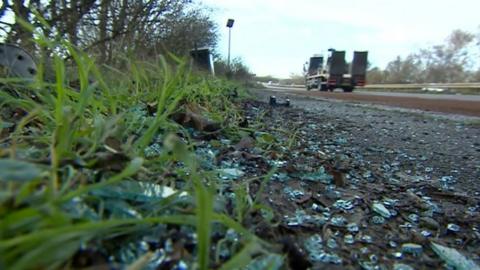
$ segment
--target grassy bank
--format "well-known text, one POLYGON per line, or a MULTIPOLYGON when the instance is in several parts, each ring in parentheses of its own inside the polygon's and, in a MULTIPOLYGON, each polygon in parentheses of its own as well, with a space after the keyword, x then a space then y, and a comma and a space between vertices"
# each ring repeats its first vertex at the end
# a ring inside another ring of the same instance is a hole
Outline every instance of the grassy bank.
POLYGON ((44 269, 99 267, 141 269, 155 268, 167 262, 173 267, 232 269, 260 261, 266 265, 281 261, 281 257, 268 251, 268 244, 260 240, 241 225, 241 219, 255 203, 247 199, 246 185, 235 187, 236 201, 233 213, 227 213, 219 195, 223 179, 217 168, 209 164, 204 145, 205 137, 210 140, 209 145, 241 140, 241 134, 252 131, 241 127, 243 119, 237 103, 245 94, 234 83, 191 73, 188 61, 171 56, 161 56, 149 63, 126 60, 126 68, 121 70, 97 65, 93 59, 64 42, 58 43, 40 40, 39 45, 57 49, 60 53, 52 57, 54 74, 44 74, 42 66, 34 81, 24 82, 12 79, 0 79, 1 128, 0 139, 0 269, 44 269), (72 56, 73 66, 67 66, 62 57, 66 53, 72 56), (45 80, 46 75, 53 75, 50 81, 45 80), (212 231, 217 237, 212 240, 212 231), (180 239, 184 246, 177 245, 180 239))

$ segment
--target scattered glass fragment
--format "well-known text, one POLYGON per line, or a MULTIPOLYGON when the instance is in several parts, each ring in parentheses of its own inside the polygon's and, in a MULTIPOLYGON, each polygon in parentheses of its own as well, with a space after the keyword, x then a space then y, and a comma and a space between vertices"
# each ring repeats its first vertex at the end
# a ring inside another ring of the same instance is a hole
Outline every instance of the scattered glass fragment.
POLYGON ((188 265, 182 260, 180 260, 177 264, 175 268, 175 265, 173 269, 178 270, 186 270, 188 269, 188 265))
POLYGON ((355 223, 350 223, 348 224, 347 225, 347 229, 349 232, 354 234, 358 232, 359 230, 359 226, 355 223))
POLYGON ((403 256, 404 255, 400 252, 396 252, 392 254, 394 258, 399 259, 401 259, 403 256))
POLYGON ((414 270, 414 268, 408 265, 399 263, 395 263, 393 267, 393 270, 414 270))
POLYGON ((445 176, 441 177, 440 181, 442 188, 448 190, 453 189, 452 184, 453 186, 456 182, 456 180, 452 177, 454 176, 445 176))
POLYGON ((167 253, 170 253, 174 251, 174 249, 172 239, 168 238, 170 239, 167 239, 164 243, 164 248, 167 253))
POLYGON ((382 203, 378 202, 374 202, 372 206, 372 210, 387 219, 391 217, 391 213, 389 211, 382 203))
POLYGON ((417 223, 419 220, 419 216, 416 214, 413 213, 408 215, 408 220, 414 223, 417 223))
POLYGON ((309 255, 309 259, 314 262, 320 262, 337 264, 341 264, 342 260, 337 254, 325 252, 323 248, 322 239, 320 235, 316 234, 309 237, 305 243, 305 246, 306 250, 309 255))
POLYGON ((327 245, 330 249, 334 249, 338 247, 338 245, 335 239, 333 238, 329 238, 327 241, 327 245))
POLYGON ((360 265, 363 270, 379 270, 380 268, 381 267, 372 262, 360 262, 360 265))
POLYGON ((225 238, 229 240, 230 241, 236 242, 239 241, 239 235, 235 230, 230 228, 231 229, 228 229, 225 235, 225 238))
POLYGON ((342 227, 346 225, 347 223, 347 221, 345 217, 341 216, 337 216, 339 215, 332 217, 331 219, 331 223, 336 226, 342 227))
POLYGON ((389 206, 393 206, 397 204, 398 202, 398 200, 397 199, 393 199, 387 198, 383 200, 383 204, 389 206))
POLYGON ((299 199, 305 196, 305 192, 303 190, 297 189, 292 189, 292 188, 288 186, 283 189, 283 190, 285 194, 290 198, 288 199, 294 200, 299 199))
POLYGON ((398 226, 401 228, 405 228, 409 229, 413 227, 413 225, 411 223, 407 222, 398 226))
POLYGON ((286 221, 288 226, 298 226, 304 224, 313 224, 319 226, 325 225, 324 224, 328 221, 325 217, 317 215, 308 215, 304 210, 298 209, 297 209, 294 217, 285 216, 286 221))
POLYGON ((394 217, 398 215, 398 212, 394 209, 390 209, 389 211, 392 217, 394 217))
POLYGON ((243 171, 236 168, 223 168, 225 169, 220 169, 218 170, 222 179, 229 180, 233 179, 237 179, 245 174, 243 171))
POLYGON ((268 269, 277 270, 282 269, 283 263, 284 265, 284 260, 283 256, 276 254, 267 254, 269 255, 259 256, 252 260, 246 267, 241 269, 247 270, 268 269))
POLYGON ((348 234, 344 236, 344 243, 347 244, 353 244, 355 241, 353 235, 349 234, 348 234))
POLYGON ((426 230, 422 230, 421 233, 421 235, 425 237, 429 237, 433 235, 432 234, 431 232, 426 230))
POLYGON ((342 260, 337 254, 333 253, 328 253, 323 251, 316 254, 310 254, 309 258, 313 261, 324 262, 324 263, 341 264, 342 262, 342 260))
POLYGON ((352 201, 348 200, 337 200, 333 205, 333 207, 338 208, 336 209, 350 210, 354 208, 352 201))
POLYGON ((372 237, 369 235, 363 235, 361 238, 362 241, 368 243, 372 243, 373 241, 372 237))
POLYGON ((380 225, 385 223, 385 218, 381 216, 373 216, 371 220, 373 224, 375 224, 380 225))
POLYGON ((333 179, 333 176, 327 173, 326 172, 324 167, 322 165, 317 171, 312 173, 308 173, 300 175, 300 178, 303 180, 318 182, 324 183, 326 184, 330 184, 333 179))
POLYGON ((343 138, 344 137, 340 137, 336 139, 335 142, 340 145, 343 145, 347 143, 347 139, 343 138))
POLYGON ((320 212, 323 210, 323 207, 315 203, 313 203, 311 208, 312 208, 313 211, 320 212))
POLYGON ((455 267, 455 269, 467 270, 480 270, 480 268, 475 262, 468 258, 463 255, 455 249, 443 246, 432 242, 431 246, 434 252, 449 265, 455 267))
POLYGON ((417 256, 421 254, 423 250, 422 246, 414 243, 406 243, 402 245, 402 252, 404 253, 408 253, 417 256))
POLYGON ((459 232, 460 230, 460 226, 456 224, 451 223, 447 225, 447 229, 452 232, 459 232))

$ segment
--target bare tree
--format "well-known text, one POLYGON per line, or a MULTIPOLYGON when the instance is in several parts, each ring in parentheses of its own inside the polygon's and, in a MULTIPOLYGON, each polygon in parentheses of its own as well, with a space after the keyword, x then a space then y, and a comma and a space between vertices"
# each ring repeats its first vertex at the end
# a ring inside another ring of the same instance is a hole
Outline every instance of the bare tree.
POLYGON ((12 0, 11 3, 4 1, 0 8, 0 20, 8 9, 13 11, 16 21, 10 28, 8 35, 9 41, 23 45, 31 42, 32 34, 24 29, 18 20, 23 20, 29 22, 42 31, 49 38, 66 38, 73 44, 98 56, 99 61, 112 63, 115 55, 132 53, 147 56, 168 51, 180 55, 186 55, 193 47, 215 46, 217 38, 217 30, 206 9, 189 0, 140 0, 136 1, 122 0, 53 0, 49 1, 31 0, 12 0), (36 10, 43 16, 49 27, 45 27, 32 16, 31 9, 36 10))

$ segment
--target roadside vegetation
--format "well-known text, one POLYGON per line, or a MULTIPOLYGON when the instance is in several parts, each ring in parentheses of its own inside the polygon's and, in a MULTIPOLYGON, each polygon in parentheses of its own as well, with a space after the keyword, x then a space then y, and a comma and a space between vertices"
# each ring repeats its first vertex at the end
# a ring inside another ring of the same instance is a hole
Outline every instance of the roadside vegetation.
MULTIPOLYGON (((193 71, 188 55, 190 49, 196 46, 215 46, 216 30, 205 9, 200 11, 189 1, 104 1, 51 1, 47 4, 40 1, 24 1, 4 2, 0 8, 0 19, 8 12, 14 12, 15 22, 8 23, 6 40, 29 49, 40 61, 35 79, 29 81, 13 78, 0 78, 0 269, 80 269, 91 268, 168 269, 233 269, 252 265, 253 269, 274 268, 282 265, 283 257, 273 252, 269 243, 258 238, 242 223, 250 211, 269 208, 251 199, 247 183, 225 187, 225 178, 235 177, 236 169, 218 167, 212 155, 212 147, 221 148, 224 144, 236 143, 256 129, 247 126, 239 102, 247 95, 240 84, 250 75, 241 60, 235 60, 230 76, 240 82, 213 77, 205 73, 193 71), (227 188, 232 198, 225 198, 227 188)), ((255 176, 263 185, 268 176, 255 176)), ((263 143, 269 134, 261 134, 257 136, 263 143)))

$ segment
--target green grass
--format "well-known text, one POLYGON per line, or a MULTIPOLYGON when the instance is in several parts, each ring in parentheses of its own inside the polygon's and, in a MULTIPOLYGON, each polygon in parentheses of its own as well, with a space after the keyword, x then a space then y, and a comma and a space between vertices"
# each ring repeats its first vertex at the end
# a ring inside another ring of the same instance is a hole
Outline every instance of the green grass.
MULTIPOLYGON (((214 211, 219 179, 215 174, 199 166, 198 157, 194 154, 190 131, 172 120, 172 115, 194 105, 202 115, 220 123, 223 136, 236 140, 241 129, 238 125, 242 118, 231 96, 235 85, 230 82, 191 73, 189 62, 171 55, 158 57, 157 61, 148 63, 127 59, 128 68, 123 70, 97 65, 90 56, 78 50, 65 41, 53 42, 44 38, 39 32, 36 36, 39 47, 67 53, 73 57, 74 66, 67 66, 60 53, 53 56, 53 81, 46 81, 45 67, 40 63, 40 70, 34 82, 23 82, 6 78, 0 79, 0 132, 0 269, 47 269, 70 268, 73 257, 78 251, 90 247, 109 254, 127 247, 129 243, 141 241, 144 236, 155 235, 162 226, 169 224, 191 228, 197 239, 192 261, 188 261, 192 268, 209 269, 213 259, 211 233, 216 226, 237 231, 241 239, 238 247, 231 250, 231 260, 220 262, 224 269, 239 268, 264 256, 270 269, 280 257, 271 257, 268 243, 260 239, 242 226, 243 216, 252 209, 268 209, 256 200, 248 199, 247 185, 237 186, 237 211, 234 217, 214 211), (177 192, 166 197, 160 196, 156 189, 170 185, 177 186, 175 181, 161 176, 168 172, 182 176, 185 183, 177 192), (160 144, 161 149, 153 155, 147 154, 147 148, 160 144), (70 87, 71 78, 78 78, 79 87, 70 87)), ((152 254, 143 252, 122 263, 138 267, 152 254)), ((246 94, 239 89, 240 98, 246 94)))

